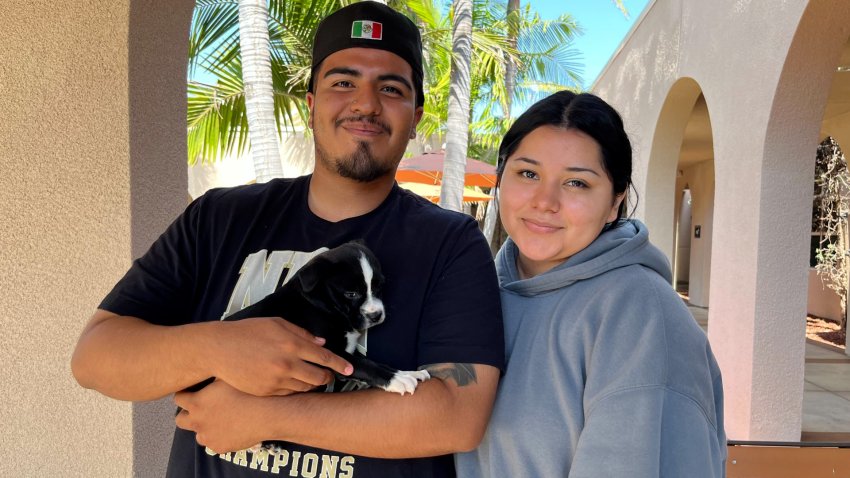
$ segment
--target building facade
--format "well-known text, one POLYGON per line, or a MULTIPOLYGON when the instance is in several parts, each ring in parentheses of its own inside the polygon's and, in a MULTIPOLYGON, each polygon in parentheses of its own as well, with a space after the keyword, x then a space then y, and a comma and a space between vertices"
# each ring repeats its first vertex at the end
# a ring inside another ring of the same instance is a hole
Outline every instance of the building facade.
MULTIPOLYGON (((0 14, 8 26, 0 31, 5 60, 0 63, 0 110, 6 115, 0 123, 0 245, 0 322, 0 356, 5 402, 1 409, 0 476, 162 476, 170 445, 173 409, 168 401, 135 404, 114 401, 80 388, 71 377, 69 361, 77 337, 99 300, 186 204, 186 59, 193 0, 134 0, 55 2, 38 1, 0 3, 0 14)), ((839 70, 850 63, 850 3, 840 0, 761 2, 749 0, 656 0, 649 6, 593 88, 622 111, 635 145, 637 164, 635 177, 641 199, 636 214, 650 226, 651 236, 688 279, 692 301, 709 306, 709 336, 725 376, 727 427, 730 439, 799 440, 803 386, 803 332, 806 301, 814 149, 826 133, 850 145, 848 86, 839 70), (675 219, 690 202, 690 225, 675 219)))

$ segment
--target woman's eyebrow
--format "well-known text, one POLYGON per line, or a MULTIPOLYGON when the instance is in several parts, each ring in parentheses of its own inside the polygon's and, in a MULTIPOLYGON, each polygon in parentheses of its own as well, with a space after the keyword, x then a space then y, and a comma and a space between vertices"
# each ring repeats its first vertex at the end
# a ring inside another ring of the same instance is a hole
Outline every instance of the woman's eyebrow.
MULTIPOLYGON (((596 170, 588 168, 578 167, 566 167, 564 171, 573 172, 586 172, 602 177, 596 170)), ((520 161, 534 165, 539 167, 540 162, 534 159, 529 158, 525 157, 517 157, 512 159, 516 161, 520 161)))

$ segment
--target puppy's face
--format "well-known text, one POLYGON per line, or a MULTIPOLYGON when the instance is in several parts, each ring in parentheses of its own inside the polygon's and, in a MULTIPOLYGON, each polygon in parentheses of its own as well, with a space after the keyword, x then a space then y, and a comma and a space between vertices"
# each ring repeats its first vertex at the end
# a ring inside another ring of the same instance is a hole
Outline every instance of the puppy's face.
POLYGON ((330 307, 348 320, 348 328, 362 331, 380 323, 385 319, 385 309, 380 297, 384 281, 378 261, 366 247, 356 243, 348 243, 330 250, 315 259, 321 261, 307 271, 309 264, 304 266, 306 275, 314 275, 318 286, 309 291, 308 295, 330 307))
POLYGON ((380 298, 384 280, 378 263, 368 251, 360 251, 358 262, 361 280, 357 286, 353 286, 350 290, 346 290, 343 295, 355 306, 359 304, 358 313, 358 319, 351 325, 358 330, 363 330, 383 322, 385 318, 384 304, 380 298))

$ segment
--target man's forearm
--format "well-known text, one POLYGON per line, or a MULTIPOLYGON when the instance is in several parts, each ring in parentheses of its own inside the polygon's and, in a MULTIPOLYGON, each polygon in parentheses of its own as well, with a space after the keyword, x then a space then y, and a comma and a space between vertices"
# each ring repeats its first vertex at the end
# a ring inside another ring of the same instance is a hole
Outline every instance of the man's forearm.
POLYGON ((113 398, 124 400, 141 401, 157 399, 186 388, 212 376, 208 361, 202 360, 205 336, 204 329, 210 324, 197 324, 171 327, 157 326, 135 317, 120 317, 104 311, 98 311, 81 336, 72 359, 72 370, 75 377, 82 386, 93 389, 113 398))
POLYGON ((270 436, 282 440, 364 456, 387 458, 403 458, 433 456, 469 450, 479 445, 490 416, 498 378, 498 370, 490 366, 475 365, 477 382, 462 381, 459 385, 454 378, 434 379, 421 383, 414 394, 404 396, 375 389, 343 393, 309 393, 271 399, 264 404, 270 436))

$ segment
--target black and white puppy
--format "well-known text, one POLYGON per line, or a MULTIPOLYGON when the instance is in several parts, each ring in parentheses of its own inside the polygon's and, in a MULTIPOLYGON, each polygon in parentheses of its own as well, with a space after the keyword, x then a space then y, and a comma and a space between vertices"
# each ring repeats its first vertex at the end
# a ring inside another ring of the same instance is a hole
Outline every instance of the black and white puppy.
POLYGON ((256 317, 281 317, 313 334, 326 340, 325 347, 350 362, 354 368, 352 376, 337 375, 338 379, 360 381, 370 386, 401 394, 413 393, 419 382, 430 378, 428 371, 400 371, 387 365, 375 362, 355 351, 357 342, 365 330, 384 321, 386 314, 380 295, 384 280, 377 258, 364 244, 354 241, 326 251, 314 257, 299 269, 287 283, 260 301, 223 319, 228 321, 256 317))

